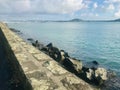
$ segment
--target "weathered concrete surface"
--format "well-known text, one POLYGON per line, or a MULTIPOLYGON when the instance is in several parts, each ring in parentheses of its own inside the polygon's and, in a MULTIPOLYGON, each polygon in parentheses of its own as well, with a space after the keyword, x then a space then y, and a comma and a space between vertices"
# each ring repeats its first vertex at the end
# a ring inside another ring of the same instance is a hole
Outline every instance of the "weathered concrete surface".
MULTIPOLYGON (((98 89, 94 88, 90 85, 77 77, 63 68, 56 62, 48 56, 35 48, 24 41, 21 38, 11 31, 10 31, 6 25, 2 23, 0 23, 0 28, 1 26, 2 31, 6 37, 10 46, 14 53, 24 72, 31 84, 34 90, 96 90, 98 89)), ((26 90, 28 90, 27 88, 26 90)))

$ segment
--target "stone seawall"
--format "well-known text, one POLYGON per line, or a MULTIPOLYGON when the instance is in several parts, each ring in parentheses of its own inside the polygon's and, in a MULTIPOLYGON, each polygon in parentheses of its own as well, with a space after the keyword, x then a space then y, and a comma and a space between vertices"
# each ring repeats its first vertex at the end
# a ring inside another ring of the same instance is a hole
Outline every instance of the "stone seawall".
POLYGON ((11 47, 11 44, 15 42, 10 42, 13 41, 14 41, 12 37, 15 37, 10 35, 12 34, 9 34, 9 32, 7 32, 7 28, 4 24, 0 23, 0 47, 1 51, 0 49, 1 53, 0 54, 2 54, 0 60, 0 90, 26 90, 27 87, 30 90, 32 90, 32 87, 30 83, 26 77, 18 61, 17 60, 17 59, 11 47), (7 39, 8 37, 9 39, 8 41, 7 39), (7 34, 7 38, 6 37, 7 34))
POLYGON ((9 68, 10 67, 12 72, 11 81, 13 80, 14 82, 12 83, 16 85, 14 87, 15 89, 13 90, 32 90, 30 89, 37 90, 98 90, 84 81, 77 77, 73 74, 69 72, 63 68, 55 61, 45 54, 27 43, 18 36, 13 32, 9 30, 9 29, 5 24, 1 23, 0 24, 1 29, 0 32, 0 40, 3 45, 6 52, 6 56, 8 59, 9 68), (19 87, 23 87, 19 89, 16 88, 19 87))

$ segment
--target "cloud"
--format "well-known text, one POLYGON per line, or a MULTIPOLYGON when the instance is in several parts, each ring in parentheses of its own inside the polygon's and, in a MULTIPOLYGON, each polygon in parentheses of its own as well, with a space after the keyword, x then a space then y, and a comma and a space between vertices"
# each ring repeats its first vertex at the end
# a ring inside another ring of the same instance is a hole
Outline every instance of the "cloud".
POLYGON ((120 2, 120 0, 111 0, 111 2, 120 2))
POLYGON ((108 10, 114 10, 115 8, 113 4, 110 4, 107 9, 108 10))
POLYGON ((120 10, 114 14, 115 17, 120 18, 120 10))
POLYGON ((105 0, 104 3, 116 3, 120 2, 120 0, 105 0))
POLYGON ((26 13, 24 12, 29 13, 42 13, 57 14, 66 14, 75 12, 81 9, 84 5, 82 0, 10 0, 12 1, 8 0, 0 0, 0 11, 4 13, 26 13))
POLYGON ((94 8, 96 9, 98 6, 99 5, 95 2, 93 5, 94 8))
POLYGON ((83 4, 84 4, 83 8, 88 8, 86 9, 90 8, 90 4, 92 4, 92 1, 90 0, 83 0, 83 4))
POLYGON ((16 0, 10 0, 12 1, 7 0, 3 0, 5 1, 1 0, 0 1, 0 13, 19 13, 17 12, 21 13, 19 12, 24 12, 30 9, 30 0, 18 0, 20 1, 16 0))

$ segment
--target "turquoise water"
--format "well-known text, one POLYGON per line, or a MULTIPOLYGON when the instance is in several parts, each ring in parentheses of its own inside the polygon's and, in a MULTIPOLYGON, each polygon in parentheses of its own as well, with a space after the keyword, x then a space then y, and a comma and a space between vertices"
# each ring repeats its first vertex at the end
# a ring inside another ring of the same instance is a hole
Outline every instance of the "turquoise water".
POLYGON ((99 62, 100 64, 109 69, 111 69, 115 71, 120 75, 120 69, 119 71, 120 65, 120 22, 61 22, 48 22, 44 23, 38 22, 31 23, 33 22, 22 22, 18 23, 8 23, 9 27, 13 27, 19 30, 24 33, 25 36, 37 39, 41 42, 45 44, 47 44, 51 42, 56 46, 67 51, 72 57, 75 57, 86 62, 87 61, 91 61, 95 60, 99 62))

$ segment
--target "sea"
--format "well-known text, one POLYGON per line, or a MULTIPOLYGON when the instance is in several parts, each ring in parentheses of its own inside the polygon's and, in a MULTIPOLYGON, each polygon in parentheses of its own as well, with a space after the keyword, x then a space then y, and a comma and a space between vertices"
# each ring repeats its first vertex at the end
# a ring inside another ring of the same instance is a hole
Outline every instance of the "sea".
POLYGON ((114 71, 120 76, 120 22, 9 22, 7 23, 10 28, 14 28, 21 31, 22 32, 24 37, 28 38, 32 38, 36 40, 39 40, 39 42, 44 44, 45 45, 46 45, 52 42, 54 46, 58 47, 59 49, 64 50, 72 57, 76 58, 83 61, 84 62, 97 61, 101 66, 114 71))

